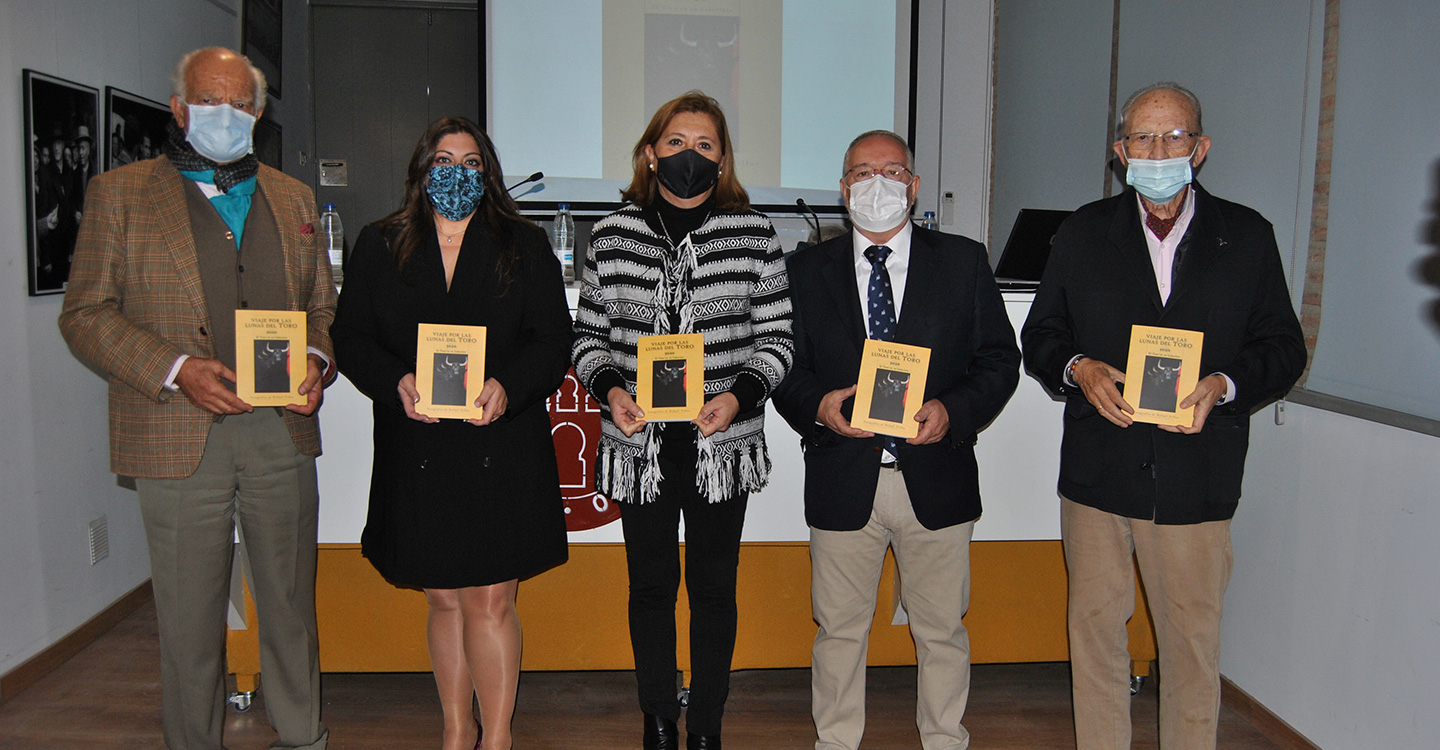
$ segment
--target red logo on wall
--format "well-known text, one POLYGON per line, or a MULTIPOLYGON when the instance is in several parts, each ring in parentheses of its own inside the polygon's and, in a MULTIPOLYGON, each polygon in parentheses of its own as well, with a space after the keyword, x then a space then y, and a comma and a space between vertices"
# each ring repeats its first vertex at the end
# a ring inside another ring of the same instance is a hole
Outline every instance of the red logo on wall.
POLYGON ((619 508, 610 499, 596 492, 594 483, 597 449, 601 431, 600 406, 579 383, 572 368, 567 374, 559 389, 546 400, 559 471, 561 493, 565 508, 567 530, 578 531, 600 527, 620 518, 619 508))

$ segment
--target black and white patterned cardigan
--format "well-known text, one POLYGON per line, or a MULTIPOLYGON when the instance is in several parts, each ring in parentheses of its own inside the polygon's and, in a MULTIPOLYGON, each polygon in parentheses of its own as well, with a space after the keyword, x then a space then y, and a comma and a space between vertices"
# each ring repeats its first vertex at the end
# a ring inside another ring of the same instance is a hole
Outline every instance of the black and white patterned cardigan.
MULTIPOLYGON (((760 213, 747 211, 712 215, 690 235, 695 254, 690 275, 688 309, 681 312, 689 332, 704 334, 704 387, 706 400, 728 391, 740 401, 740 410, 727 429, 704 439, 696 429, 698 492, 710 502, 718 502, 765 487, 771 466, 764 440, 764 402, 787 374, 793 362, 792 313, 783 254, 770 221, 760 213)), ((676 253, 658 230, 653 211, 628 205, 599 221, 593 229, 581 287, 572 358, 579 380, 602 405, 602 432, 596 469, 596 490, 620 502, 653 502, 660 479, 657 461, 660 430, 652 423, 628 438, 614 425, 605 395, 614 386, 635 394, 638 338, 662 332, 657 317, 665 314, 657 300, 668 254, 676 253)))

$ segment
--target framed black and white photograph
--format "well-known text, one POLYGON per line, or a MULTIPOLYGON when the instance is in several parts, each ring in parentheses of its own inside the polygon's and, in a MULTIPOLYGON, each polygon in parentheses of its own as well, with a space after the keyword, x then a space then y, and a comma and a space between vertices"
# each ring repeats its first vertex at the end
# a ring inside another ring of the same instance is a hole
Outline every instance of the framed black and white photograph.
POLYGON ((283 170, 282 161, 282 146, 283 142, 281 126, 267 113, 257 121, 254 128, 253 141, 255 153, 259 162, 278 170, 283 170))
POLYGON ((244 0, 242 26, 242 53, 266 76, 269 95, 281 98, 282 68, 282 34, 283 0, 244 0))
POLYGON ((153 158, 160 155, 167 136, 167 123, 173 119, 173 114, 167 105, 112 87, 105 87, 105 132, 107 136, 106 163, 107 170, 137 161, 153 158))
POLYGON ((67 282, 89 179, 99 171, 99 156, 95 139, 99 117, 99 90, 26 68, 23 72, 25 137, 30 149, 27 172, 27 204, 29 292, 31 296, 63 293, 67 282))

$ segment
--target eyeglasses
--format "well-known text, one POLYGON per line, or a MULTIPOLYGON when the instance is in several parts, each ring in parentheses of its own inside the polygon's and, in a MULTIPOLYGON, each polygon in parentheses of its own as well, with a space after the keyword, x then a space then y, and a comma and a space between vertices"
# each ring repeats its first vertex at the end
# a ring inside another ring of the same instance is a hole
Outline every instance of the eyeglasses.
POLYGON ((902 183, 908 185, 913 179, 913 175, 909 169, 897 163, 882 165, 861 164, 852 166, 844 175, 844 180, 847 185, 852 185, 870 179, 878 174, 889 180, 902 183))
POLYGON ((1163 133, 1131 133, 1121 137, 1127 146, 1127 151, 1131 149, 1143 152, 1151 152, 1158 143, 1168 153, 1177 153, 1188 152, 1191 139, 1198 137, 1202 133, 1186 131, 1182 127, 1175 130, 1163 133))

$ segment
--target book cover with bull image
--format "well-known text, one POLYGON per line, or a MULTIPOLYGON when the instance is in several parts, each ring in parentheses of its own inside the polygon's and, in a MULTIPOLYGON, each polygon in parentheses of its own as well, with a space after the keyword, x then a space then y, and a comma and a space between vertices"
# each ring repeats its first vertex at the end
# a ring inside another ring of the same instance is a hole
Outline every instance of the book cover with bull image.
POLYGON ((851 424, 855 428, 902 438, 916 437, 919 426, 914 418, 923 401, 930 356, 929 348, 868 339, 864 343, 851 424))
POLYGON ((659 336, 643 336, 639 338, 637 353, 636 403, 644 413, 646 422, 689 421, 697 417, 704 401, 703 334, 678 334, 659 336))
POLYGON ((236 395, 244 401, 256 407, 304 404, 307 400, 297 392, 306 375, 307 340, 305 311, 237 310, 235 314, 236 368, 236 395))
POLYGON ((1179 402, 1193 391, 1198 383, 1203 339, 1203 332, 1135 325, 1132 329, 1122 398, 1136 410, 1132 417, 1135 422, 1165 425, 1190 425, 1193 420, 1193 408, 1179 409, 1179 402))
POLYGON ((486 328, 482 326, 423 324, 418 324, 416 368, 416 385, 421 400, 414 406, 418 413, 437 418, 477 419, 483 416, 483 409, 474 405, 485 383, 485 360, 486 328))

